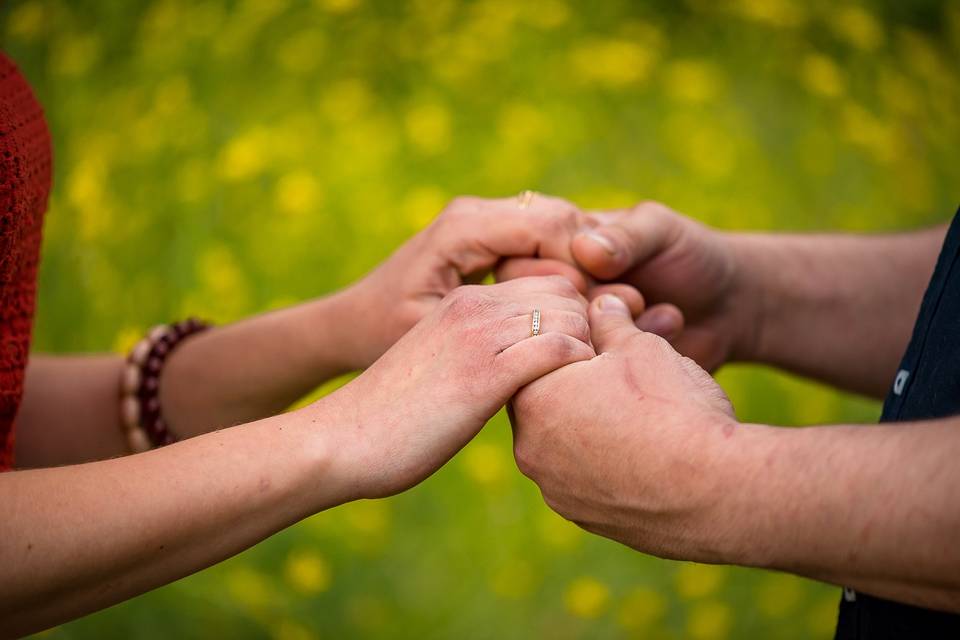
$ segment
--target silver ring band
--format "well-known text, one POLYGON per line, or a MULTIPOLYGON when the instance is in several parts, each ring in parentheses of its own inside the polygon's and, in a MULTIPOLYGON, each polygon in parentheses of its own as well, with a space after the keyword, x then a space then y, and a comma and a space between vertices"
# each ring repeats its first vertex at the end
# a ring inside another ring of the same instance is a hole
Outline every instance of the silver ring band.
POLYGON ((540 335, 541 321, 541 311, 538 309, 534 309, 532 313, 532 317, 531 336, 534 337, 540 335))

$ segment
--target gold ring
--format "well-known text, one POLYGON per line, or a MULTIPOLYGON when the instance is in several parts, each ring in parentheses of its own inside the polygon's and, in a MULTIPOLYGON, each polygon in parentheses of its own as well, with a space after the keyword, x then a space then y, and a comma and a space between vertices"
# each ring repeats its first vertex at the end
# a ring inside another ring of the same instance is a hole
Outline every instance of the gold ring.
POLYGON ((519 204, 519 208, 523 209, 527 209, 531 204, 535 196, 537 195, 535 191, 529 190, 523 190, 518 196, 519 204))
POLYGON ((541 311, 538 309, 534 309, 532 315, 531 337, 534 337, 540 335, 541 321, 541 311))

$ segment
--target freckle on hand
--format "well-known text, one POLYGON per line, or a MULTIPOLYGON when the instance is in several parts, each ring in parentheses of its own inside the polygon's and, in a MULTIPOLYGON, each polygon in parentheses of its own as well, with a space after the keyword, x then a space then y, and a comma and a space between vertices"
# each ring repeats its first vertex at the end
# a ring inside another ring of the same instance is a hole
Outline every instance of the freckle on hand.
POLYGON ((725 438, 730 438, 733 434, 736 426, 732 423, 726 423, 722 428, 722 432, 725 438))

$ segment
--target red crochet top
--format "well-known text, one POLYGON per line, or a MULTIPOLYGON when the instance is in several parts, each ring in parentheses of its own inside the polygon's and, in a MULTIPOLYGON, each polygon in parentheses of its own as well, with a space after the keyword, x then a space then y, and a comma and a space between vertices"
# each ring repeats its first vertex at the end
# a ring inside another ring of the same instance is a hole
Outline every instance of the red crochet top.
POLYGON ((0 471, 10 469, 13 464, 14 422, 23 391, 24 373, 28 358, 34 309, 42 223, 51 185, 51 141, 42 110, 28 84, 10 59, 0 51, 0 471))

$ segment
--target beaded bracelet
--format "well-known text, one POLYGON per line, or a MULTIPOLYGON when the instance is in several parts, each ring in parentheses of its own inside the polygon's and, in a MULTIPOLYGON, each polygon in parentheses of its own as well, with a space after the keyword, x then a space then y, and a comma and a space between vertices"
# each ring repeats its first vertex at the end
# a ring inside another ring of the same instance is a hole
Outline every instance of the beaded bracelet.
POLYGON ((159 395, 160 379, 165 361, 170 355, 186 338, 210 328, 210 324, 194 318, 172 324, 156 326, 134 346, 127 359, 121 382, 121 418, 128 444, 132 452, 137 453, 178 441, 162 416, 159 395))

